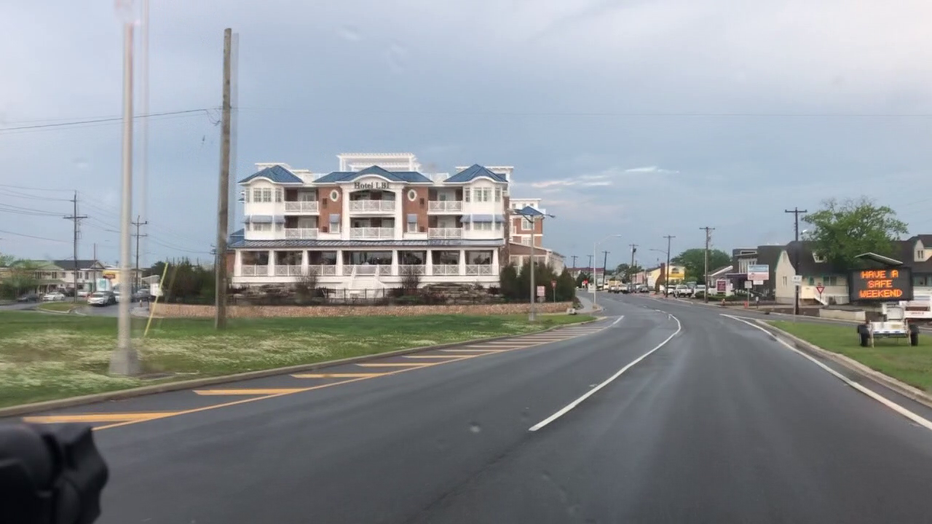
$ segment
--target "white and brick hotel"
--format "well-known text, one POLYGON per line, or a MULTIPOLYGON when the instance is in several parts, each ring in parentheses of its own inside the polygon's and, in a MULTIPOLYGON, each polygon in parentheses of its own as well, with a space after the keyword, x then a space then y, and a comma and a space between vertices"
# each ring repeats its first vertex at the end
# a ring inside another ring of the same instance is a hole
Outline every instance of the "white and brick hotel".
POLYGON ((257 163, 257 172, 240 181, 245 228, 231 235, 229 248, 233 253, 233 286, 250 286, 293 283, 312 270, 318 275, 318 286, 339 290, 371 290, 398 287, 407 272, 415 271, 421 275, 421 285, 440 283, 478 284, 486 287, 498 285, 500 265, 509 261, 508 247, 511 242, 509 214, 516 212, 509 204, 509 186, 513 170, 512 166, 483 166, 457 167, 454 173, 423 173, 415 155, 409 153, 340 154, 338 171, 320 174, 279 163, 257 163))

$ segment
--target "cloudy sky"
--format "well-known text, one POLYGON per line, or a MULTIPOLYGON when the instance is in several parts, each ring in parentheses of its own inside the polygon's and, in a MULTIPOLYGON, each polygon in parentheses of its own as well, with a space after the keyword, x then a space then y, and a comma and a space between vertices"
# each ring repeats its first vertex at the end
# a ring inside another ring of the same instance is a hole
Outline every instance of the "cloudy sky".
MULTIPOLYGON (((222 34, 227 26, 240 34, 236 177, 248 175, 255 162, 281 162, 319 172, 335 171, 338 152, 411 152, 441 172, 472 163, 516 166, 512 196, 540 196, 556 219, 548 220, 546 245, 586 263, 594 241, 616 232, 623 236, 606 241, 610 266, 628 259, 627 243, 639 243, 639 262, 655 263, 670 233, 674 252, 703 244, 702 226, 715 226, 714 245, 721 248, 785 242, 792 236, 792 207, 816 210, 823 199, 868 196, 895 208, 914 232, 932 232, 932 50, 927 24, 932 17, 932 4, 926 0, 773 0, 765 3, 730 0, 428 0, 312 2, 297 0, 151 0, 150 113, 208 110, 150 118, 147 259, 175 256, 208 257, 215 230, 222 34)), ((57 127, 30 127, 120 116, 122 31, 112 0, 22 2, 0 1, 0 225, 0 251, 27 257, 71 257, 70 191, 77 190, 83 221, 79 256, 90 257, 93 243, 104 261, 117 260, 120 181, 120 124, 108 121, 57 127)))

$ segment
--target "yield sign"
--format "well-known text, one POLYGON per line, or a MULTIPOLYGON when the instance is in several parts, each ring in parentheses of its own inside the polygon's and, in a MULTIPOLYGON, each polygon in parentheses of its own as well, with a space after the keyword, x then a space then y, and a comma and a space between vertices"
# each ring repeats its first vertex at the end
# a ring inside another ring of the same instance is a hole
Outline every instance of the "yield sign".
POLYGON ((822 294, 824 290, 824 287, 820 282, 816 287, 817 292, 821 295, 822 294))

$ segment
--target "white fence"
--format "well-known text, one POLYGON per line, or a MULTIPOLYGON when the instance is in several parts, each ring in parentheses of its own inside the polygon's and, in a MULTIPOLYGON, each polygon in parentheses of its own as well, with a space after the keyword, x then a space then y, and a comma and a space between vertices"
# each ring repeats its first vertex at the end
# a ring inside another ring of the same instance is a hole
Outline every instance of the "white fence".
POLYGON ((396 202, 393 200, 355 200, 349 202, 349 212, 394 212, 396 207, 396 202))

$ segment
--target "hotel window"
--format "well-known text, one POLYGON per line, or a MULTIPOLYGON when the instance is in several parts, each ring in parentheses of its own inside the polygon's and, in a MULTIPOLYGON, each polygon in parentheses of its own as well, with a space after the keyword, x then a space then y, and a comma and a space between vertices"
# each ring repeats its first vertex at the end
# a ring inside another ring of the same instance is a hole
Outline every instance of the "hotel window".
POLYGON ((263 189, 262 190, 262 202, 268 203, 272 201, 272 193, 270 188, 265 188, 263 189))
POLYGON ((275 191, 275 202, 282 202, 283 200, 283 190, 280 188, 276 188, 275 191))
POLYGON ((262 200, 262 190, 257 188, 253 190, 253 202, 261 202, 262 200))
POLYGON ((470 198, 471 197, 469 188, 464 188, 463 192, 464 198, 464 202, 468 202, 467 203, 471 201, 470 198))
POLYGON ((495 188, 495 202, 501 202, 502 196, 502 189, 500 188, 495 188))

